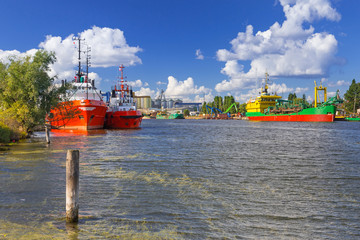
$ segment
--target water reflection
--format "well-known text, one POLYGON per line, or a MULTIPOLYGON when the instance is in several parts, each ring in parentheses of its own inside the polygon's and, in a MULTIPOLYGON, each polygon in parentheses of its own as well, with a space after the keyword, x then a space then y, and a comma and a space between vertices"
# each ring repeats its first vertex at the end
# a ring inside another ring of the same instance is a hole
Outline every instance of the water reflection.
POLYGON ((89 136, 105 134, 108 132, 104 129, 100 129, 88 130, 62 130, 52 129, 51 132, 54 137, 62 137, 81 136, 89 136))
POLYGON ((78 240, 79 228, 77 223, 66 223, 67 239, 70 240, 78 240))

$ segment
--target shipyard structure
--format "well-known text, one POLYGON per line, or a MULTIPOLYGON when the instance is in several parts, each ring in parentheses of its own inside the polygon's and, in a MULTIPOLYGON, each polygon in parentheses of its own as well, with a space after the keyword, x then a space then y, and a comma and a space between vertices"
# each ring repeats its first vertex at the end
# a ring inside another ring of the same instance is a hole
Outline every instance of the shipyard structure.
POLYGON ((136 104, 137 108, 138 109, 144 113, 145 115, 149 114, 153 112, 161 112, 165 111, 170 113, 173 112, 178 112, 183 113, 184 110, 187 109, 191 112, 195 112, 198 113, 202 105, 202 103, 184 103, 182 99, 174 98, 167 98, 165 95, 163 90, 161 90, 159 95, 154 99, 153 98, 152 100, 150 96, 135 96, 134 99, 136 100, 136 104))

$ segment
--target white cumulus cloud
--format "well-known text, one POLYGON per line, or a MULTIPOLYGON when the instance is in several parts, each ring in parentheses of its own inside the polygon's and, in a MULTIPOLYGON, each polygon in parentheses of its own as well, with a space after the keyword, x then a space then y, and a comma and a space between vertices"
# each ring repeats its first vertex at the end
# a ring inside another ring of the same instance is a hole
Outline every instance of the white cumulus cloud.
POLYGON ((183 98, 185 102, 186 101, 190 101, 190 98, 193 99, 192 96, 197 97, 198 97, 199 100, 202 96, 202 100, 205 93, 206 96, 207 95, 211 93, 210 89, 203 86, 198 87, 194 84, 194 80, 190 77, 183 81, 179 81, 175 78, 173 76, 169 76, 168 78, 168 82, 167 87, 164 93, 166 97, 173 98, 183 98), (198 95, 199 96, 194 96, 194 95, 198 95))
POLYGON ((80 37, 85 40, 86 44, 91 45, 92 67, 105 67, 116 66, 120 64, 127 66, 134 65, 141 62, 140 58, 135 55, 143 50, 139 47, 132 47, 127 44, 125 39, 124 32, 119 29, 103 28, 98 27, 94 26, 93 28, 84 31, 80 33, 80 37))
POLYGON ((139 91, 135 91, 135 95, 138 96, 150 96, 153 100, 155 97, 155 90, 150 90, 152 89, 148 88, 141 87, 139 91))
POLYGON ((197 49, 195 53, 196 57, 196 59, 203 60, 204 58, 204 57, 200 49, 197 49))
MULTIPOLYGON (((137 64, 141 64, 141 59, 136 54, 143 50, 139 47, 134 47, 127 45, 124 32, 119 29, 105 28, 107 27, 102 28, 94 26, 90 29, 88 29, 76 35, 83 39, 81 50, 85 51, 87 47, 90 47, 91 63, 91 67, 106 67, 117 66, 121 64, 128 66, 137 64)), ((77 52, 77 42, 73 41, 74 34, 64 37, 47 35, 45 40, 39 44, 39 48, 54 52, 57 60, 51 67, 49 75, 53 76, 57 75, 59 79, 71 79, 75 73, 75 67, 77 64, 78 53, 77 52)), ((6 51, 0 50, 0 59, 6 61, 7 56, 17 56, 34 55, 37 49, 32 49, 23 53, 16 50, 6 51)), ((82 53, 82 64, 85 64, 85 54, 82 53)), ((98 76, 93 74, 93 76, 98 76)))
POLYGON ((248 25, 245 32, 239 32, 236 38, 230 42, 232 46, 230 50, 223 49, 217 50, 217 60, 226 62, 222 72, 230 78, 221 82, 216 85, 216 90, 220 92, 250 87, 254 87, 255 79, 257 79, 258 75, 267 72, 272 76, 286 77, 287 76, 322 76, 327 74, 330 66, 336 62, 337 42, 333 34, 325 32, 315 32, 314 27, 310 25, 308 28, 304 28, 304 23, 311 23, 316 20, 323 19, 334 21, 340 20, 341 16, 331 5, 329 0, 280 0, 285 16, 285 21, 280 25, 277 21, 267 30, 254 33, 253 26, 248 25), (250 69, 246 72, 243 65, 238 61, 250 61, 250 69))
POLYGON ((143 85, 142 81, 139 79, 135 81, 128 81, 128 85, 132 86, 133 87, 142 87, 143 85))
POLYGON ((336 87, 345 86, 349 86, 350 84, 350 82, 344 80, 340 80, 335 83, 329 83, 329 87, 336 87))
POLYGON ((155 83, 158 85, 166 85, 168 83, 164 82, 158 81, 155 83))
POLYGON ((295 92, 296 94, 300 94, 305 92, 309 90, 309 88, 305 87, 307 88, 304 88, 296 87, 295 92))
POLYGON ((10 58, 15 57, 20 57, 22 58, 26 56, 34 56, 37 51, 37 49, 32 49, 22 53, 17 50, 5 50, 5 51, 0 49, 0 60, 4 63, 10 63, 9 60, 10 58))
POLYGON ((295 90, 292 88, 287 87, 285 83, 278 84, 274 83, 267 86, 270 88, 267 90, 271 93, 275 93, 279 95, 280 93, 280 95, 284 93, 292 92, 295 90))

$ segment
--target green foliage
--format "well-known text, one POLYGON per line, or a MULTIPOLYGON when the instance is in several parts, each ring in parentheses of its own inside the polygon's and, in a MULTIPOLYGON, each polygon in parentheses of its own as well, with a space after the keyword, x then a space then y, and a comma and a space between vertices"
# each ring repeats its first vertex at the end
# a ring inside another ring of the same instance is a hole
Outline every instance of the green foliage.
POLYGON ((221 96, 215 96, 214 100, 213 104, 214 102, 214 106, 213 107, 217 108, 221 110, 222 110, 223 106, 223 100, 221 96))
POLYGON ((347 91, 344 95, 345 101, 345 109, 349 112, 354 112, 354 105, 355 107, 355 112, 356 110, 356 109, 360 108, 360 83, 356 83, 355 78, 354 80, 353 78, 352 83, 347 91), (355 105, 354 103, 355 101, 355 105))
POLYGON ((189 116, 190 114, 190 113, 189 109, 185 109, 183 113, 185 117, 186 116, 189 116))
POLYGON ((47 72, 49 71, 49 65, 55 63, 55 56, 53 53, 49 53, 43 50, 39 50, 34 57, 27 56, 27 57, 18 59, 12 58, 7 65, 0 63, 0 106, 5 113, 0 115, 2 121, 6 123, 10 119, 17 122, 20 130, 28 133, 36 126, 44 123, 46 114, 50 112, 51 107, 56 106, 59 99, 59 93, 64 92, 64 88, 58 89, 53 86, 54 78, 50 78, 47 72))
POLYGON ((204 102, 201 109, 201 112, 205 114, 207 113, 206 104, 208 103, 204 102))
POLYGON ((289 93, 288 98, 289 101, 294 101, 292 100, 297 99, 296 93, 289 93))
POLYGON ((0 143, 6 143, 10 142, 10 137, 12 133, 10 128, 3 123, 0 122, 0 143))
MULTIPOLYGON (((235 100, 233 96, 225 96, 224 98, 224 102, 223 109, 220 110, 225 111, 234 103, 235 103, 235 100)), ((236 113, 236 111, 235 107, 232 107, 229 112, 232 114, 236 113)))
POLYGON ((242 104, 240 104, 238 110, 239 108, 239 112, 242 114, 245 114, 247 112, 246 109, 246 105, 248 104, 244 103, 242 104))
MULTIPOLYGON (((233 96, 225 96, 224 99, 220 96, 216 96, 213 102, 209 102, 207 103, 205 102, 203 103, 201 111, 206 114, 210 112, 207 111, 209 111, 206 107, 207 104, 210 107, 214 107, 219 109, 223 112, 224 112, 234 103, 235 103, 238 110, 239 110, 239 108, 240 104, 235 102, 235 100, 233 96)), ((231 114, 237 113, 236 108, 234 107, 232 107, 229 111, 230 115, 231 114)))

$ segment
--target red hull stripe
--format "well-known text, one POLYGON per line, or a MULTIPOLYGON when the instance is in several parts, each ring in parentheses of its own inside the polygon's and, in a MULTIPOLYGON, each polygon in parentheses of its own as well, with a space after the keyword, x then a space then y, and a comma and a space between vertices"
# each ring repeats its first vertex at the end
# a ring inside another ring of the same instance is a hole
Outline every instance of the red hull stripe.
POLYGON ((257 116, 253 116, 247 118, 252 121, 280 121, 299 122, 333 122, 334 120, 334 115, 332 114, 318 114, 314 115, 277 115, 257 116))

